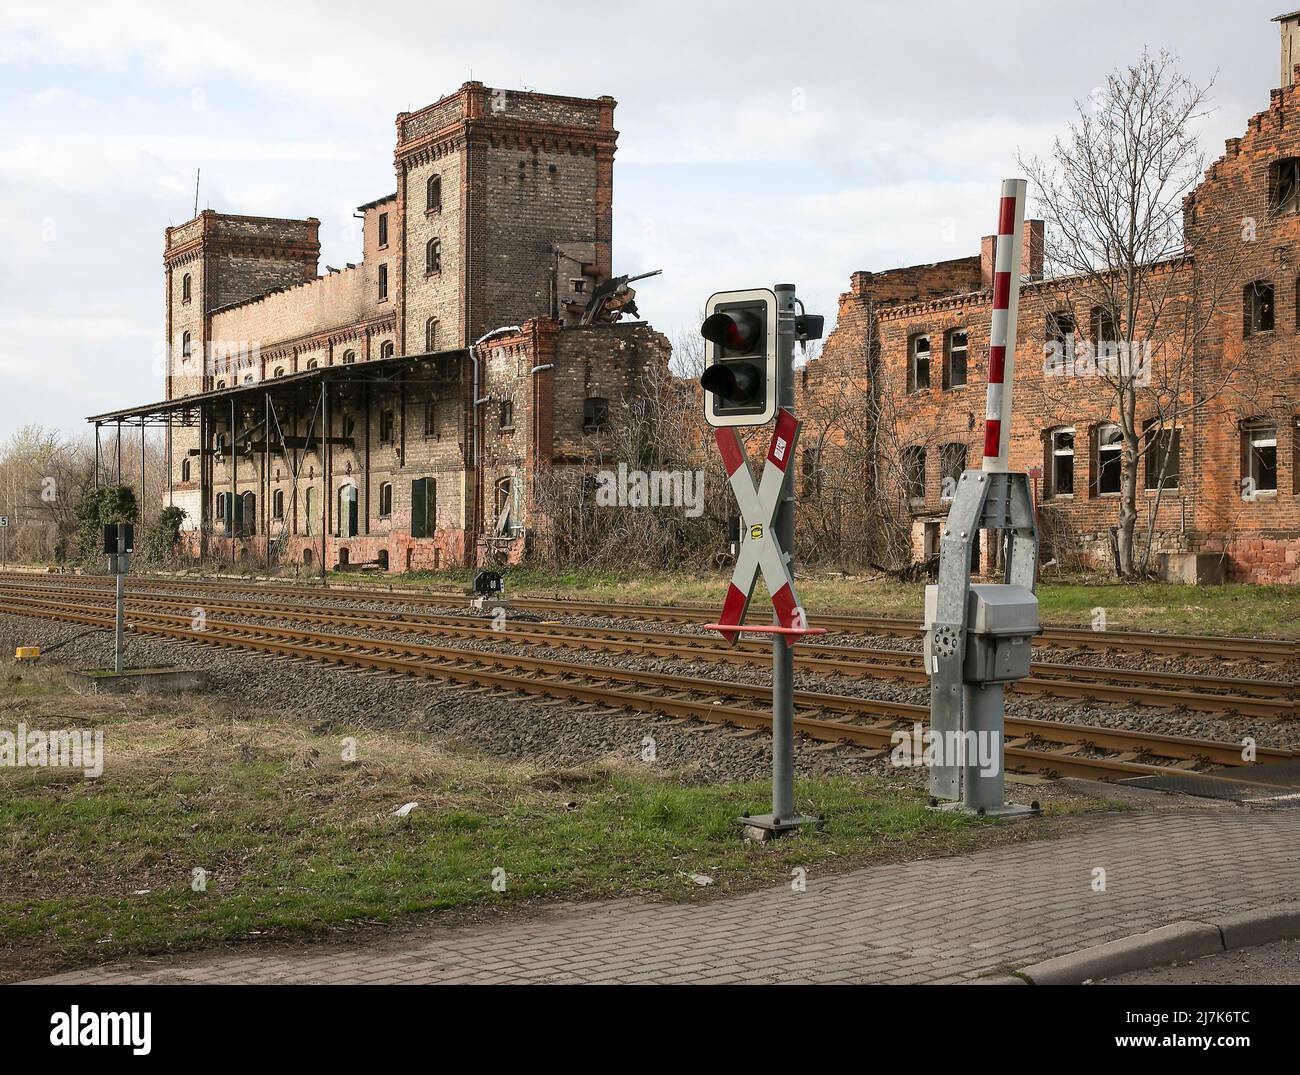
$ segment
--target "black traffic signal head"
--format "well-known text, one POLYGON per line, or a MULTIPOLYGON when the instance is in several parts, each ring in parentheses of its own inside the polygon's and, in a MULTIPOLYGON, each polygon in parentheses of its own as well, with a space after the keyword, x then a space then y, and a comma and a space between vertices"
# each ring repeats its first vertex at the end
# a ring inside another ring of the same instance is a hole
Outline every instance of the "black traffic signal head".
POLYGON ((767 289, 718 293, 711 297, 706 308, 707 315, 700 332, 706 343, 705 353, 706 367, 699 381, 703 388, 706 419, 714 426, 761 425, 775 416, 777 394, 776 301, 774 293, 767 289))

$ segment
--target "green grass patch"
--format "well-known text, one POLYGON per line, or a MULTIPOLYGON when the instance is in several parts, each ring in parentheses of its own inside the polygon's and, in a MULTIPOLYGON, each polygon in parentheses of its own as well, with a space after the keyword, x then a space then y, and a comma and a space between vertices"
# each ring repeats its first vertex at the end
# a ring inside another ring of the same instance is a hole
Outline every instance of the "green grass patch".
POLYGON ((593 899, 634 895, 663 899, 695 899, 787 882, 795 865, 815 874, 870 863, 952 854, 1049 832, 1050 821, 1010 826, 929 811, 915 782, 880 778, 808 780, 798 784, 799 808, 828 815, 827 825, 766 846, 745 844, 736 819, 745 810, 765 810, 771 793, 765 783, 690 786, 634 763, 555 772, 466 754, 401 730, 322 728, 308 720, 244 711, 221 698, 79 698, 61 692, 48 669, 22 672, 23 688, 34 675, 45 691, 0 699, 0 727, 103 729, 106 769, 96 781, 58 769, 0 769, 0 979, 13 980, 127 955, 166 952, 235 941, 306 936, 350 924, 388 922, 414 912, 505 907, 541 899, 593 899), (349 735, 356 740, 356 761, 344 760, 349 735), (392 812, 412 800, 420 804, 403 818, 392 812), (700 888, 691 875, 708 875, 714 884, 700 888))

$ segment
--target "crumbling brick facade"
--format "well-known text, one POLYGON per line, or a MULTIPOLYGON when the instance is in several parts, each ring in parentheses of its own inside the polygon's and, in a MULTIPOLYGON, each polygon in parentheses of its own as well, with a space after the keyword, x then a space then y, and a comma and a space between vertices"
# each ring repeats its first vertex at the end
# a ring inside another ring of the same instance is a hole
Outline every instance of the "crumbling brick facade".
MULTIPOLYGON (((1300 92, 1290 84, 1273 92, 1269 109, 1253 117, 1184 203, 1185 256, 1152 271, 1169 275, 1171 303, 1162 323, 1159 359, 1150 370, 1162 391, 1185 401, 1178 423, 1178 481, 1173 488, 1139 466, 1137 536, 1150 532, 1153 563, 1163 563, 1171 577, 1188 577, 1187 560, 1219 557, 1226 577, 1263 582, 1300 582, 1300 197, 1293 185, 1300 172, 1300 92), (1235 275, 1210 308, 1198 267, 1225 266, 1235 275), (1178 331, 1196 303, 1205 330, 1184 347, 1178 331), (1269 309, 1251 322, 1251 289, 1259 284, 1269 309)), ((891 425, 892 446, 917 472, 909 479, 913 555, 919 560, 936 554, 940 524, 947 511, 944 477, 980 463, 991 309, 992 243, 986 238, 981 256, 878 273, 855 273, 839 304, 839 319, 821 357, 803 372, 800 388, 808 407, 846 391, 875 400, 891 425), (955 346, 965 374, 952 371, 955 346)), ((1051 553, 1064 554, 1067 542, 1091 563, 1109 563, 1118 502, 1110 466, 1116 399, 1095 376, 1061 377, 1045 356, 1059 327, 1056 311, 1072 304, 1072 280, 1042 280, 1042 222, 1027 221, 1017 339, 1010 465, 1033 473, 1051 553)), ((1074 329, 1078 342, 1095 342, 1096 329, 1081 319, 1074 329)))
POLYGON ((611 273, 614 101, 499 90, 472 81, 432 106, 396 116, 395 192, 362 206, 362 260, 318 275, 319 221, 236 216, 207 211, 166 235, 167 405, 107 415, 107 421, 169 411, 170 500, 188 513, 183 532, 190 552, 238 561, 294 563, 310 568, 374 562, 389 568, 432 568, 492 556, 518 559, 526 547, 535 478, 544 467, 577 465, 576 445, 600 432, 582 429, 587 397, 624 399, 646 362, 667 365, 667 342, 643 324, 577 326, 574 313, 611 273))

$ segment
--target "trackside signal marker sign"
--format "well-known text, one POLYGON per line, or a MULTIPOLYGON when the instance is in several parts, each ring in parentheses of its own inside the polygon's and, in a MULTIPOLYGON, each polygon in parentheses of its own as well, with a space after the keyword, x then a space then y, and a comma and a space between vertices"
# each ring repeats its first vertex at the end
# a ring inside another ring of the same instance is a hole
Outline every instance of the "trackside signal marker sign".
POLYGON ((742 625, 759 570, 762 573, 776 612, 779 626, 791 629, 804 627, 787 555, 777 542, 772 523, 779 506, 789 460, 793 454, 800 424, 790 410, 779 410, 766 462, 757 489, 738 433, 733 427, 715 428, 715 436, 741 516, 748 530, 749 540, 742 542, 719 622, 719 632, 733 644, 740 632, 725 630, 726 625, 742 625))

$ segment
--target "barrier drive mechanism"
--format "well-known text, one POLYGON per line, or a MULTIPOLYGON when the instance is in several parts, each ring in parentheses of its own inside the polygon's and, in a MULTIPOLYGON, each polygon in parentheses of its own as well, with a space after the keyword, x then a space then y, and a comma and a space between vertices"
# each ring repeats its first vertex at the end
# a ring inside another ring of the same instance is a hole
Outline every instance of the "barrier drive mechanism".
POLYGON ((1036 524, 1027 473, 1008 473, 1012 387, 1026 183, 1011 179, 1003 182, 995 260, 994 303, 990 336, 989 379, 982 469, 965 471, 958 481, 941 537, 938 584, 925 587, 924 662, 931 679, 931 805, 989 816, 1022 816, 1037 813, 1037 806, 1006 805, 1004 798, 1005 685, 1029 675, 1032 637, 1040 632, 1035 592, 1038 549, 1036 524), (998 534, 1003 544, 1005 567, 1003 583, 971 584, 972 547, 984 530, 998 534))

